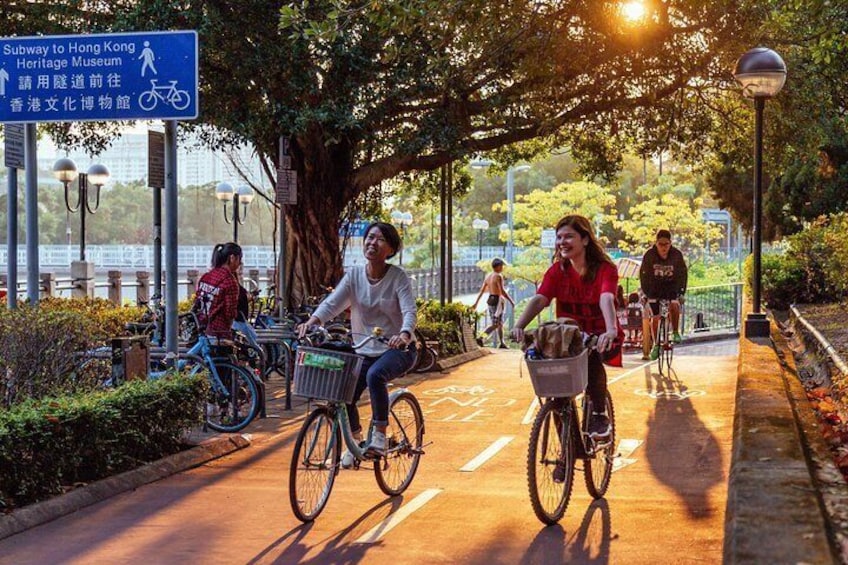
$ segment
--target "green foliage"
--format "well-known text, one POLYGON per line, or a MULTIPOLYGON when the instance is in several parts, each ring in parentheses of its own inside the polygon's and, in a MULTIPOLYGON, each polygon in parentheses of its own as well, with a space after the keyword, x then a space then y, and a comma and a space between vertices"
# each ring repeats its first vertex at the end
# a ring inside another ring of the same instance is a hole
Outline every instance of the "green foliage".
MULTIPOLYGON (((842 213, 826 217, 821 217, 801 231, 785 239, 783 252, 762 255, 762 299, 770 308, 785 309, 794 303, 830 303, 843 301, 848 295, 848 283, 845 276, 848 268, 848 214, 842 213)), ((752 256, 746 263, 746 281, 750 286, 752 278, 752 256)))
POLYGON ((8 410, 0 410, 0 506, 8 508, 28 504, 62 492, 71 485, 92 481, 122 472, 179 451, 183 432, 202 421, 202 405, 208 386, 207 377, 202 374, 192 376, 175 374, 155 381, 132 381, 117 389, 88 395, 64 396, 27 401, 8 410))
POLYGON ((103 299, 67 299, 45 298, 36 309, 25 304, 14 310, 0 309, 0 402, 0 406, 9 406, 27 399, 93 389, 99 384, 95 371, 78 371, 81 361, 79 353, 105 343, 108 338, 125 334, 124 326, 127 322, 139 319, 141 310, 137 308, 120 308, 103 299))
POLYGON ((714 224, 704 222, 702 216, 703 200, 696 196, 697 192, 693 184, 676 182, 672 177, 663 176, 655 183, 641 186, 637 191, 642 200, 631 207, 629 217, 623 220, 616 220, 612 223, 624 233, 624 239, 618 242, 618 247, 626 251, 644 252, 655 242, 657 230, 664 228, 671 230, 675 245, 689 255, 696 249, 702 249, 707 238, 714 241, 723 236, 721 228, 714 224))
POLYGON ((418 328, 426 339, 440 341, 440 355, 445 356, 458 354, 463 352, 460 330, 460 322, 463 321, 473 326, 479 315, 471 307, 458 303, 446 303, 443 307, 438 300, 427 300, 417 299, 418 315, 418 328))

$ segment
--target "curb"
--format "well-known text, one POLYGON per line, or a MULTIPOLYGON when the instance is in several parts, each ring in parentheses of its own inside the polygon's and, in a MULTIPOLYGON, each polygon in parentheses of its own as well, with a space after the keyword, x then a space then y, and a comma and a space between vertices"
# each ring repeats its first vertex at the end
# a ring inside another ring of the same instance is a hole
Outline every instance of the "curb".
POLYGON ((455 367, 462 364, 485 356, 491 354, 491 352, 487 351, 483 348, 479 348, 443 359, 439 359, 436 364, 437 370, 443 370, 455 367))
POLYGON ((196 467, 250 445, 250 440, 241 435, 227 435, 208 440, 192 448, 144 465, 138 468, 94 482, 64 494, 20 508, 0 517, 0 540, 61 517, 116 495, 139 487, 182 471, 196 467))
POLYGON ((805 444, 805 421, 799 417, 798 390, 800 383, 793 383, 787 367, 780 364, 783 340, 776 325, 771 321, 771 338, 740 338, 732 453, 725 520, 724 563, 826 563, 837 562, 828 534, 829 526, 808 455, 810 446, 805 444))

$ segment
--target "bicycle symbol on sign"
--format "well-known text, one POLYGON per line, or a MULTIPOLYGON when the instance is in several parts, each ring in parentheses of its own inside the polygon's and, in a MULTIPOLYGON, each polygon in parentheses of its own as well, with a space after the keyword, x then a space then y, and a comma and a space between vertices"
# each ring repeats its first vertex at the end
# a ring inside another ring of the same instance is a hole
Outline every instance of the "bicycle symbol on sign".
POLYGON ((178 81, 174 80, 170 81, 168 85, 158 85, 156 79, 150 79, 151 86, 150 90, 143 92, 139 97, 138 102, 141 108, 147 111, 153 110, 160 101, 171 106, 177 110, 182 110, 188 107, 190 103, 190 94, 185 90, 181 90, 177 89, 176 85, 178 81))

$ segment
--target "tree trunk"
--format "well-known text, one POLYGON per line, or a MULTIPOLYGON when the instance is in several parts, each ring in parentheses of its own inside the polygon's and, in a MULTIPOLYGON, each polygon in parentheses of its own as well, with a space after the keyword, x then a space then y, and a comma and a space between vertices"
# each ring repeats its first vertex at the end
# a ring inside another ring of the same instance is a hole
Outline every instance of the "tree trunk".
POLYGON ((287 230, 286 269, 287 304, 291 307, 299 306, 307 296, 321 294, 320 286, 335 286, 344 275, 339 244, 339 229, 341 215, 349 201, 356 196, 349 183, 351 159, 347 150, 339 145, 327 146, 320 133, 298 137, 292 145, 292 163, 298 172, 297 205, 286 207, 287 230))

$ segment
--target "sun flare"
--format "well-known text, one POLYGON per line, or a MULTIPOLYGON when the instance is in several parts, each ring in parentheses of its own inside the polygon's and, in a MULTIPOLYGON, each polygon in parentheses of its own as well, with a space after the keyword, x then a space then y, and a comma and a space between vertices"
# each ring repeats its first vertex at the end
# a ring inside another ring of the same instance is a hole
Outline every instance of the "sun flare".
POLYGON ((622 14, 624 18, 630 21, 638 21, 645 17, 646 11, 644 4, 641 0, 633 0, 623 4, 621 8, 622 14))

